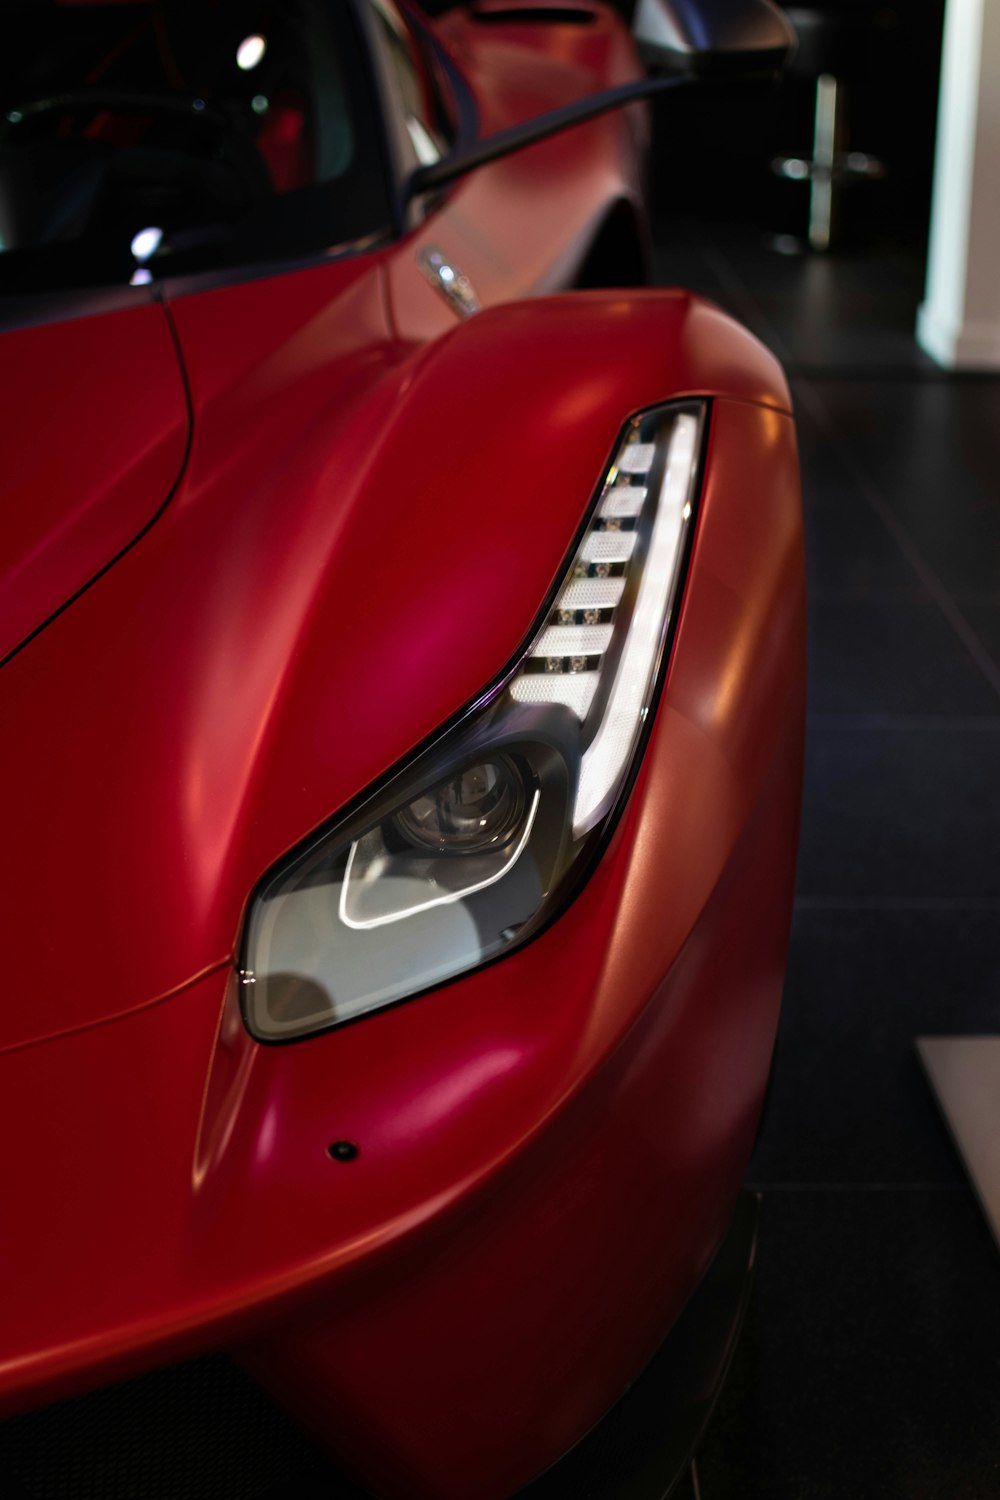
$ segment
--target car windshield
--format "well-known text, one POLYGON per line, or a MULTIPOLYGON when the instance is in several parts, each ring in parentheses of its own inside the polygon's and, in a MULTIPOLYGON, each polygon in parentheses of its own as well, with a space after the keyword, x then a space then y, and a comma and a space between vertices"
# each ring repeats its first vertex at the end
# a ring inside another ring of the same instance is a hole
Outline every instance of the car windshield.
POLYGON ((165 276, 296 256, 355 242, 382 231, 390 216, 371 97, 349 7, 341 0, 197 0, 55 0, 7 0, 0 74, 0 292, 141 283, 165 276))

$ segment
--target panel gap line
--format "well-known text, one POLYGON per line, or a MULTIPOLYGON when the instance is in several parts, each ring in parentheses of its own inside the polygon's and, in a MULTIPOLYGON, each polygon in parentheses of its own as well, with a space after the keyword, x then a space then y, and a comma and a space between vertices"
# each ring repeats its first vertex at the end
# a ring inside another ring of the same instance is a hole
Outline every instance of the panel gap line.
POLYGON ((807 726, 816 729, 852 732, 906 731, 921 732, 954 732, 993 733, 1000 732, 1000 714, 977 715, 864 713, 836 713, 816 712, 807 714, 807 726))
POLYGON ((912 897, 859 897, 823 896, 805 894, 794 897, 794 909, 800 911, 942 912, 968 912, 972 913, 1000 911, 1000 896, 969 896, 947 897, 938 896, 912 897))
POLYGON ((755 1180, 746 1183, 746 1189, 764 1194, 781 1192, 794 1193, 905 1193, 914 1192, 929 1193, 968 1193, 972 1190, 967 1183, 917 1182, 894 1183, 889 1182, 774 1182, 755 1180))

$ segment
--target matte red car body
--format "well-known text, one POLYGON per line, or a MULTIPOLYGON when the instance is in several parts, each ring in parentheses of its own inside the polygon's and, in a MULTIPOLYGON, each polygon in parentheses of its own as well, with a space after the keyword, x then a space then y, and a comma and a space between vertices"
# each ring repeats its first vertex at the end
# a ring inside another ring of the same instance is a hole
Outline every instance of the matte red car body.
MULTIPOLYGON (((671 1326, 722 1236, 749 1155, 776 1028, 794 869, 804 698, 804 600, 797 468, 787 389, 774 359, 715 308, 681 293, 589 293, 509 303, 564 276, 608 203, 632 203, 630 123, 612 116, 478 172, 416 230, 384 249, 272 278, 167 297, 190 402, 190 453, 163 513, 183 429, 175 392, 165 402, 149 516, 131 507, 138 462, 120 461, 118 530, 103 533, 101 574, 54 616, 44 583, 24 606, 39 630, 3 667, 6 995, 0 1030, 0 1180, 2 1284, 17 1288, 0 1332, 0 1403, 15 1410, 196 1348, 232 1346, 378 1496, 500 1500, 557 1458, 618 1397, 671 1326), (533 943, 424 997, 291 1046, 255 1044, 239 1016, 233 964, 248 898, 267 868, 471 703, 518 653, 553 586, 628 414, 690 394, 711 398, 710 433, 694 545, 666 684, 637 781, 608 849, 572 905, 533 943), (415 267, 417 248, 440 243, 494 308, 463 325, 415 267), (361 1148, 355 1161, 333 1162, 326 1147, 344 1137, 361 1148), (527 261, 518 258, 510 221, 523 222, 527 261)), ((633 68, 624 37, 605 16, 568 64, 548 61, 536 27, 537 72, 512 93, 512 63, 489 61, 500 30, 457 17, 447 32, 493 127, 633 68)), ((86 320, 121 357, 134 312, 86 320)), ((72 440, 84 443, 94 419, 85 401, 72 440)))
POLYGON ((4 503, 0 519, 0 661, 12 651, 142 532, 166 502, 183 469, 188 435, 188 413, 182 376, 166 316, 160 307, 144 306, 119 313, 108 330, 101 318, 88 318, 7 332, 4 347, 3 420, 12 440, 4 444, 4 503))

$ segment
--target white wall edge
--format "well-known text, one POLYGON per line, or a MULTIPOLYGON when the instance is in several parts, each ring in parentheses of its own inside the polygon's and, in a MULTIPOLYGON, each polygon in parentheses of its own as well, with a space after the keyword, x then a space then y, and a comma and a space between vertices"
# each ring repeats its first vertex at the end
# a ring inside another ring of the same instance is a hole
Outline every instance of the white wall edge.
POLYGON ((957 326, 942 318, 930 302, 925 301, 918 309, 916 334, 918 345, 943 368, 991 371, 1000 370, 1000 323, 967 322, 957 326))

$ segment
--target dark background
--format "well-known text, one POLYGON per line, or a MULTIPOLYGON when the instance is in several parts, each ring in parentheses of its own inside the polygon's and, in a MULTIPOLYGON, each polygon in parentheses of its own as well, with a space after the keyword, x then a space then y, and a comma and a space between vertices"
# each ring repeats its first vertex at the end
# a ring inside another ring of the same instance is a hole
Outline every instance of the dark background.
MULTIPOLYGON (((944 0, 908 0, 904 3, 880 4, 864 0, 832 0, 813 11, 839 19, 846 29, 839 44, 838 72, 848 85, 849 148, 878 157, 886 164, 887 176, 879 185, 860 184, 845 196, 841 225, 841 245, 863 245, 873 240, 922 241, 926 236, 930 199, 944 0)), ((775 155, 810 155, 815 98, 814 74, 805 77, 794 63, 789 75, 772 87, 727 85, 704 87, 675 95, 655 105, 651 201, 655 219, 688 217, 737 222, 766 234, 802 234, 806 190, 802 184, 778 180, 769 168, 775 155)), ((424 9, 435 15, 451 8, 451 0, 424 0, 424 9)), ((630 17, 631 0, 617 0, 616 9, 630 17)))

